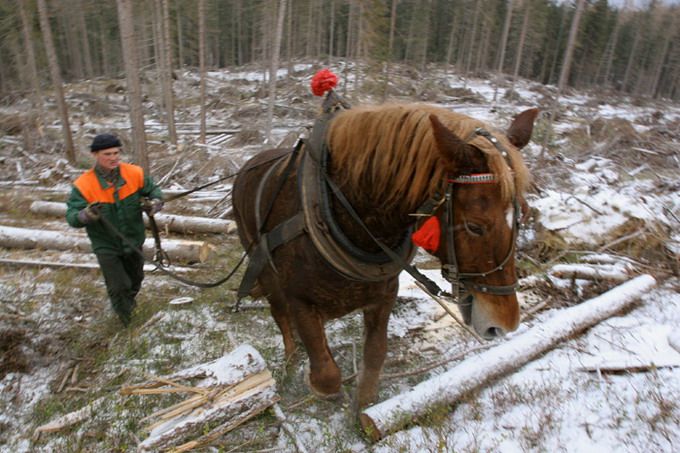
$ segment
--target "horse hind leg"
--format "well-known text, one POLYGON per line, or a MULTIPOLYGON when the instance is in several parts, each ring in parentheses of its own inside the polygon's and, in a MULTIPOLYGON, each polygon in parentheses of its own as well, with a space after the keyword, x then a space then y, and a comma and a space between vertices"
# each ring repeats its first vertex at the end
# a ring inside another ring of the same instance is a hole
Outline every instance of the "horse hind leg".
POLYGON ((294 311, 297 330, 309 357, 309 369, 306 377, 306 381, 313 393, 317 396, 324 399, 334 399, 341 396, 341 372, 334 359, 328 346, 322 317, 313 309, 304 305, 294 311))

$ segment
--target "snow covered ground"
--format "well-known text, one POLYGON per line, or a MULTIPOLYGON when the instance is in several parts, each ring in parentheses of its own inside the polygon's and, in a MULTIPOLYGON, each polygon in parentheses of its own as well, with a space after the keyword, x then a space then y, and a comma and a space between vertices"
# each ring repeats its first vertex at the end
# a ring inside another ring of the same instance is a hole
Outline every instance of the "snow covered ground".
MULTIPOLYGON (((520 300, 525 314, 521 327, 508 338, 516 338, 574 306, 640 274, 653 274, 659 284, 645 293, 635 307, 565 341, 538 358, 467 393, 449 406, 374 444, 360 434, 347 400, 343 403, 308 400, 302 379, 304 362, 287 375, 275 371, 285 413, 306 451, 402 452, 406 451, 497 452, 675 452, 680 446, 680 279, 677 275, 680 246, 680 106, 611 98, 616 103, 595 102, 592 94, 570 93, 560 99, 550 150, 545 151, 539 141, 547 134, 542 123, 525 154, 538 188, 526 198, 534 212, 520 239, 520 260, 529 263, 522 272, 520 300), (626 120, 642 138, 630 145, 599 140, 595 133, 595 121, 626 120), (641 145, 650 131, 669 129, 661 150, 641 145)), ((139 422, 164 402, 146 403, 121 397, 115 391, 121 383, 139 382, 145 373, 161 373, 212 360, 243 343, 251 344, 267 358, 273 371, 282 369, 282 344, 273 322, 263 309, 231 314, 225 307, 232 299, 223 292, 200 292, 168 283, 162 276, 150 275, 145 285, 144 298, 159 311, 128 337, 115 331, 113 321, 99 322, 109 312, 101 283, 77 273, 66 275, 51 270, 34 271, 0 267, 0 298, 7 308, 1 321, 4 331, 33 323, 44 336, 70 322, 82 331, 103 329, 109 355, 103 354, 97 375, 89 375, 69 394, 55 392, 72 359, 87 356, 85 351, 54 351, 21 371, 7 373, 0 381, 0 451, 134 451, 142 432, 139 422), (91 419, 68 430, 31 439, 37 425, 81 407, 95 397, 104 398, 103 408, 91 419), (162 302, 181 295, 195 296, 195 304, 173 309, 162 302), (63 279, 81 287, 77 292, 63 292, 63 279)), ((481 353, 475 340, 404 276, 399 301, 389 325, 390 349, 379 399, 385 400, 446 372, 461 360, 481 353)), ((508 85, 501 86, 493 103, 495 86, 489 81, 431 72, 427 76, 452 89, 464 87, 484 101, 480 103, 459 102, 443 95, 442 105, 504 128, 513 113, 545 103, 545 88, 519 80, 515 89, 521 99, 513 103, 502 100, 508 85)), ((210 451, 297 451, 292 441, 267 414, 250 422, 210 451)), ((329 342, 344 373, 351 374, 361 342, 360 316, 353 315, 328 324, 329 342)), ((209 148, 206 154, 180 159, 179 175, 194 175, 197 180, 173 181, 173 188, 184 188, 220 175, 215 166, 197 171, 237 145, 209 148)), ((263 75, 260 71, 211 72, 211 93, 218 99, 221 88, 237 82, 245 97, 255 96, 263 75)), ((209 123, 243 127, 254 121, 243 104, 235 111, 228 106, 212 113, 209 123)), ((284 85, 281 89, 285 96, 303 96, 313 71, 310 65, 295 66, 299 86, 284 85)), ((302 126, 300 117, 276 117, 275 141, 302 126)), ((82 129, 125 124, 121 116, 94 120, 82 129)), ((0 223, 20 223, 7 206, 0 208, 0 223)), ((48 174, 53 187, 68 188, 67 180, 48 174)), ((157 163, 160 174, 167 172, 180 155, 172 154, 168 165, 157 163)), ((212 239, 218 247, 237 247, 235 243, 212 239)), ((195 74, 185 73, 180 81, 188 86, 195 74)), ((419 255, 416 262, 433 267, 425 255, 419 255)), ((23 346, 37 351, 37 337, 23 346)), ((3 257, 14 256, 12 251, 0 249, 3 257)), ((345 390, 351 394, 355 384, 350 381, 345 390)), ((356 80, 347 81, 350 94, 356 80)), ((436 269, 428 273, 441 281, 436 269)), ((416 82, 402 76, 409 87, 416 82)), ((64 254, 61 259, 83 259, 64 254)), ((188 120, 196 112, 183 112, 188 120)), ((305 100, 307 108, 317 100, 305 100)), ((70 349, 67 340, 59 348, 70 349)))

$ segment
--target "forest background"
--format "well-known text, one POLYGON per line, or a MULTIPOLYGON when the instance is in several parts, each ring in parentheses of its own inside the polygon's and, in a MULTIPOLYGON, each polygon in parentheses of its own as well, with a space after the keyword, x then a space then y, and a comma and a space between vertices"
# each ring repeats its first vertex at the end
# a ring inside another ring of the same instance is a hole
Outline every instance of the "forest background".
MULTIPOLYGON (((445 63, 464 75, 504 74, 557 85, 560 92, 568 87, 613 90, 638 97, 680 99, 680 7, 672 2, 635 2, 523 0, 256 0, 184 1, 180 0, 110 1, 67 0, 58 1, 1 0, 0 7, 0 99, 2 103, 31 95, 35 113, 22 119, 30 123, 42 122, 41 90, 54 85, 63 128, 64 153, 72 164, 75 156, 61 84, 96 77, 114 77, 125 74, 130 105, 133 147, 137 162, 148 168, 145 146, 140 71, 155 69, 162 84, 169 140, 177 145, 172 88, 173 69, 200 66, 203 79, 207 68, 220 68, 255 63, 271 73, 281 65, 291 70, 296 57, 330 64, 339 59, 367 61, 374 87, 364 87, 387 98, 391 63, 405 63, 424 71, 428 63, 445 63)), ((205 109, 201 109, 201 143, 205 141, 205 109)), ((272 104, 276 80, 268 86, 272 104)), ((201 82, 201 100, 205 99, 204 81, 201 82)), ((354 80, 360 89, 362 80, 354 80)))

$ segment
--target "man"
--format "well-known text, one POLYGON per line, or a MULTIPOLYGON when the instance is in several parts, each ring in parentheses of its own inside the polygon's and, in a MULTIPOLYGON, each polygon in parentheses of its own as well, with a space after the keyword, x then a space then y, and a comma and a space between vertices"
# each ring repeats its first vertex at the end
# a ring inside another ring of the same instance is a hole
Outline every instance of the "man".
POLYGON ((145 236, 142 209, 153 216, 163 208, 162 193, 140 166, 121 162, 121 141, 113 134, 100 134, 95 137, 90 147, 95 162, 94 167, 82 174, 74 183, 67 205, 66 219, 69 225, 78 228, 85 227, 101 268, 112 307, 126 327, 130 324, 132 313, 136 304, 135 297, 139 291, 144 277, 143 268, 144 261, 141 251, 145 236))

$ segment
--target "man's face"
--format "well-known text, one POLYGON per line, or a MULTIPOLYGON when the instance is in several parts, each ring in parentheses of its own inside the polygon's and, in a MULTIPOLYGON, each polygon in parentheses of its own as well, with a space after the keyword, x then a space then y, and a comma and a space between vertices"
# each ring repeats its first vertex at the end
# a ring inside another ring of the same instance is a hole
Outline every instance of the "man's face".
POLYGON ((116 148, 110 148, 97 151, 95 153, 96 164, 101 168, 106 171, 110 171, 118 167, 120 163, 120 148, 114 147, 116 148))

